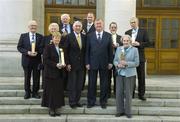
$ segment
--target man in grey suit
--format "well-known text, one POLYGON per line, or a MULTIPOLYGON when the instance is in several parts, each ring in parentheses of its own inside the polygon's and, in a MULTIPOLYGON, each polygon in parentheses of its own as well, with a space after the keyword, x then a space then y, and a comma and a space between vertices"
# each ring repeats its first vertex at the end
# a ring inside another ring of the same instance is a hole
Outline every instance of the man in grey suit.
POLYGON ((113 55, 112 50, 112 44, 111 35, 103 30, 104 26, 104 24, 102 20, 100 19, 96 19, 95 24, 96 31, 94 32, 93 32, 87 36, 86 55, 86 67, 89 71, 89 75, 88 90, 88 96, 87 94, 88 103, 87 107, 90 108, 94 106, 96 101, 96 93, 97 75, 99 71, 100 81, 100 104, 102 108, 106 108, 106 106, 108 95, 108 69, 111 69, 112 67, 112 60, 113 55))

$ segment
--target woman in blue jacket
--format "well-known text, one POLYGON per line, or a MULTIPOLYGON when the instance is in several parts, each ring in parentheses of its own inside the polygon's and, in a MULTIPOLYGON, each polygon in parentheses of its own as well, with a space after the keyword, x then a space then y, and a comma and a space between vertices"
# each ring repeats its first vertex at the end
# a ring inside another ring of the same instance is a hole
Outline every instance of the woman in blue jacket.
POLYGON ((116 104, 117 112, 115 116, 118 117, 125 115, 129 118, 133 117, 132 116, 131 109, 132 98, 133 86, 136 79, 136 68, 139 64, 139 56, 137 48, 132 46, 131 43, 132 41, 130 36, 128 35, 124 35, 121 39, 123 46, 118 47, 115 54, 114 63, 115 66, 117 71, 116 84, 116 104))

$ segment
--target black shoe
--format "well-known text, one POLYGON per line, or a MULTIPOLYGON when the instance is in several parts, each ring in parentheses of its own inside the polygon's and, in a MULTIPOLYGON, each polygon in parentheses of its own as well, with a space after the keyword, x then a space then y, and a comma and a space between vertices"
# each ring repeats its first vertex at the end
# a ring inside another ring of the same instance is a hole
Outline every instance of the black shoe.
POLYGON ((73 109, 77 108, 76 107, 75 103, 74 105, 70 105, 71 108, 73 109))
POLYGON ((37 93, 33 93, 32 96, 33 98, 40 99, 41 98, 39 94, 37 93))
POLYGON ((51 109, 49 110, 49 114, 51 117, 55 117, 56 115, 55 111, 51 109))
POLYGON ((132 118, 132 115, 131 114, 127 114, 126 117, 128 118, 132 118))
POLYGON ((88 104, 87 107, 87 108, 91 108, 95 106, 93 105, 88 104))
POLYGON ((76 106, 79 107, 83 107, 83 105, 79 103, 77 103, 76 106))
POLYGON ((119 117, 125 115, 125 113, 118 113, 114 116, 117 117, 119 117))
POLYGON ((29 99, 31 97, 30 93, 25 93, 24 98, 25 99, 29 99))
POLYGON ((143 96, 138 98, 141 99, 139 100, 146 101, 146 98, 143 96))
POLYGON ((106 107, 106 104, 101 104, 101 108, 104 109, 106 109, 107 105, 106 107))
POLYGON ((55 116, 61 116, 61 113, 57 110, 59 109, 55 109, 55 116))

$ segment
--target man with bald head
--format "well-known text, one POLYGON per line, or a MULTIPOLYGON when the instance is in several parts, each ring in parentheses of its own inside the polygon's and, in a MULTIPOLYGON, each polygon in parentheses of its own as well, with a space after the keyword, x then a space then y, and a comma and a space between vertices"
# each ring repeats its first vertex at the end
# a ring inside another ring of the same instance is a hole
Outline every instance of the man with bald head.
POLYGON ((35 20, 31 20, 30 22, 29 20, 28 26, 29 32, 21 34, 17 47, 18 51, 22 54, 22 65, 24 72, 24 86, 25 92, 24 99, 27 99, 31 97, 31 92, 33 98, 40 98, 39 94, 38 94, 40 83, 40 69, 39 71, 38 66, 41 62, 42 47, 43 45, 42 41, 43 37, 43 36, 35 31, 37 31, 37 23, 35 20), (31 76, 31 72, 33 76, 33 86, 31 90, 31 81, 30 83, 31 76))

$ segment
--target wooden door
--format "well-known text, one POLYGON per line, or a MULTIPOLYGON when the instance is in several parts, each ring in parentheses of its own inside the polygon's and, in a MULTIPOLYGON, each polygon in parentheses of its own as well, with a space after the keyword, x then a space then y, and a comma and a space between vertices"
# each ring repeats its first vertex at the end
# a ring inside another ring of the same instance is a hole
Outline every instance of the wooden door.
POLYGON ((150 45, 147 49, 146 47, 145 53, 147 61, 147 73, 150 74, 180 74, 180 17, 174 16, 139 16, 139 21, 140 27, 141 27, 147 30, 148 32, 151 44, 150 45))

